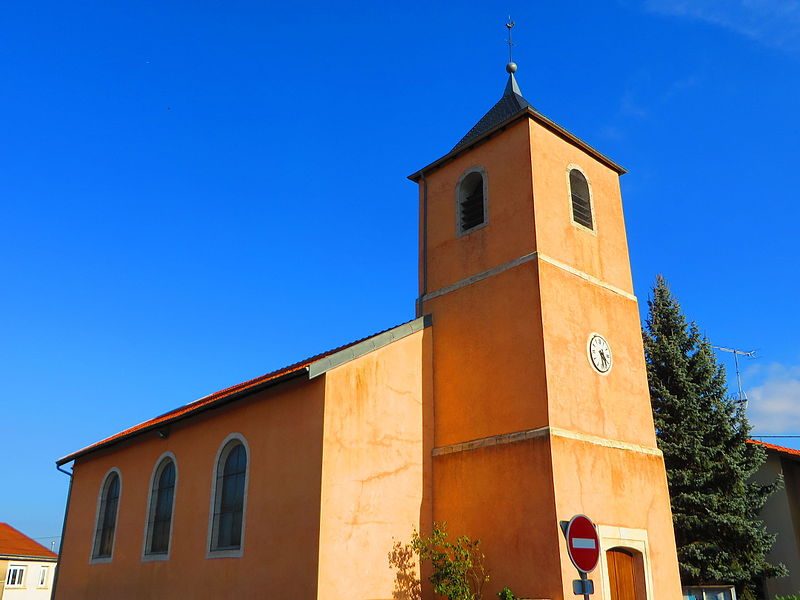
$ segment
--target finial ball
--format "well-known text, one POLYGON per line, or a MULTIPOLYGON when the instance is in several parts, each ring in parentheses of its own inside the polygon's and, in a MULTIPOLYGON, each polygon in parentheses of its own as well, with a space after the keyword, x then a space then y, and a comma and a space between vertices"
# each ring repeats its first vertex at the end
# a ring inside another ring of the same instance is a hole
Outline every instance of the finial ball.
POLYGON ((506 71, 510 74, 512 74, 516 72, 518 67, 516 63, 514 62, 509 62, 506 66, 506 71))

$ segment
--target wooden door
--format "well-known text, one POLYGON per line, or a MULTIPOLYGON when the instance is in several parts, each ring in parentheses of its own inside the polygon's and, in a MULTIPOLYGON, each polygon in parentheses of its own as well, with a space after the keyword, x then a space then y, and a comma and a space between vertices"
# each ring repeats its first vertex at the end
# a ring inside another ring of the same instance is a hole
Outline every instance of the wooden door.
POLYGON ((619 548, 607 550, 606 554, 611 594, 611 600, 642 600, 637 595, 636 567, 634 557, 632 553, 626 550, 619 548))

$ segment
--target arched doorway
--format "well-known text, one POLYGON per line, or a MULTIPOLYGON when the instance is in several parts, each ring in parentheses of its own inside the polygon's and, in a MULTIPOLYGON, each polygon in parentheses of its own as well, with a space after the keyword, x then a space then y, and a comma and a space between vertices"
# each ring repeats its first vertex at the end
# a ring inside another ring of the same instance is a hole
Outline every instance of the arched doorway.
POLYGON ((633 550, 618 547, 609 549, 606 553, 611 596, 611 600, 645 600, 644 587, 644 576, 641 555, 633 550))

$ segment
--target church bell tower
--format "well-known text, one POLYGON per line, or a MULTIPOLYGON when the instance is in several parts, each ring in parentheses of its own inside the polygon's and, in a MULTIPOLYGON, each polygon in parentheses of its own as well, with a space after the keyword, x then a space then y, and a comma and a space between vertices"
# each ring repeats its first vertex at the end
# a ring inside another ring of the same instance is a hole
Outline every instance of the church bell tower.
POLYGON ((448 523, 449 532, 480 538, 492 576, 487 597, 507 585, 521 598, 571 598, 577 573, 569 560, 559 523, 581 512, 596 522, 601 543, 601 564, 589 577, 595 581, 595 600, 662 600, 679 598, 681 593, 664 463, 656 444, 648 391, 637 301, 634 297, 619 182, 625 169, 536 110, 521 94, 511 61, 503 96, 449 153, 409 177, 420 185, 420 264, 418 312, 433 316, 433 410, 432 519, 448 523))

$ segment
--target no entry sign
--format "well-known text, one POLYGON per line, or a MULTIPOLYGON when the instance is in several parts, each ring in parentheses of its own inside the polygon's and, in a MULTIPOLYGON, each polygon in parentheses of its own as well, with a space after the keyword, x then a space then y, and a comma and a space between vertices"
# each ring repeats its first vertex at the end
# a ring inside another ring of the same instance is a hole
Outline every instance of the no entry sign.
POLYGON ((575 567, 583 573, 588 573, 594 570, 598 564, 600 553, 600 544, 596 529, 592 521, 584 515, 575 515, 569 522, 566 529, 566 537, 569 556, 575 567))

